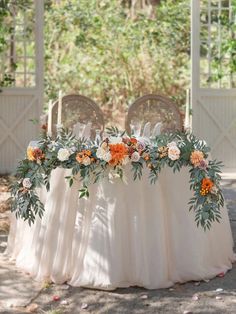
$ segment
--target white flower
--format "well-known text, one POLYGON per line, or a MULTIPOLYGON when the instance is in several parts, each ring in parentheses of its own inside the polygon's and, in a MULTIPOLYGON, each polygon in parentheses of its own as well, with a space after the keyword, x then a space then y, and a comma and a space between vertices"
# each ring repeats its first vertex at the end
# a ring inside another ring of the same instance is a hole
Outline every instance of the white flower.
POLYGON ((28 189, 30 189, 32 185, 32 183, 30 179, 31 178, 24 178, 22 182, 23 186, 24 187, 28 189))
POLYGON ((110 161, 112 157, 110 152, 105 152, 102 157, 103 160, 107 162, 109 162, 110 161))
POLYGON ((131 156, 131 161, 134 162, 138 162, 140 158, 140 156, 138 152, 133 152, 133 154, 131 156))
POLYGON ((173 145, 174 146, 169 146, 168 153, 168 157, 172 160, 174 161, 175 160, 179 159, 180 155, 180 151, 178 147, 173 145))
POLYGON ((83 160, 82 164, 86 166, 90 165, 91 164, 91 160, 90 157, 86 156, 83 160))
POLYGON ((109 142, 112 144, 117 144, 122 143, 122 137, 118 137, 117 135, 117 137, 113 136, 109 138, 109 142))
POLYGON ((65 148, 60 148, 58 152, 57 157, 60 161, 64 161, 68 160, 71 154, 69 150, 65 148))

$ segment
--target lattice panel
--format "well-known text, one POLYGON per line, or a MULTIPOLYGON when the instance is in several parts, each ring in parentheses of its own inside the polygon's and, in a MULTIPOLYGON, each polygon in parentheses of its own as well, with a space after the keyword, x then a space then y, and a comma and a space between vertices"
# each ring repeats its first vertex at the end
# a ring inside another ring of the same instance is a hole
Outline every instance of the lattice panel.
POLYGON ((236 74, 233 70, 233 59, 236 58, 236 52, 230 45, 231 40, 235 40, 236 24, 236 0, 201 0, 200 3, 200 87, 215 88, 231 88, 236 87, 236 74))
POLYGON ((233 96, 213 96, 209 94, 209 96, 203 96, 199 99, 197 103, 198 109, 198 115, 196 128, 198 131, 198 136, 205 139, 207 143, 212 149, 212 155, 213 157, 223 161, 225 163, 227 163, 227 167, 236 168, 236 98, 233 96))
POLYGON ((9 11, 5 19, 5 24, 6 32, 4 49, 0 56, 1 60, 1 81, 5 77, 9 77, 11 80, 10 86, 21 87, 34 87, 36 84, 36 60, 35 41, 36 33, 35 2, 32 0, 28 0, 24 2, 20 2, 14 1, 10 2, 9 11))
POLYGON ((25 150, 29 142, 29 134, 31 139, 37 137, 38 130, 38 126, 35 126, 30 120, 37 118, 39 114, 39 106, 37 97, 30 95, 28 96, 2 96, 0 99, 0 105, 1 109, 0 114, 0 143, 1 169, 1 173, 6 173, 13 170, 16 165, 18 160, 24 156, 25 150))

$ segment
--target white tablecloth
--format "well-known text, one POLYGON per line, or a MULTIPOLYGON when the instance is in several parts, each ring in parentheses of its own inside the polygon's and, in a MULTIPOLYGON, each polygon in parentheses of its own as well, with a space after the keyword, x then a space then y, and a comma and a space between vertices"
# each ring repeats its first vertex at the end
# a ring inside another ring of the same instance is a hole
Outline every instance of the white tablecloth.
POLYGON ((201 227, 197 228, 194 219, 194 213, 188 211, 188 202, 191 196, 189 188, 189 176, 188 169, 182 169, 180 173, 173 174, 171 169, 164 169, 155 185, 150 185, 147 174, 139 181, 133 181, 131 173, 127 170, 127 185, 116 178, 112 183, 105 179, 101 182, 89 187, 90 195, 88 200, 78 198, 79 180, 70 188, 64 177, 69 174, 69 170, 57 169, 52 172, 50 192, 40 191, 41 198, 45 204, 45 213, 42 220, 38 219, 32 227, 22 221, 17 221, 13 218, 7 251, 16 261, 16 265, 31 274, 38 280, 51 280, 56 283, 62 283, 66 281, 73 286, 80 286, 111 290, 116 288, 138 285, 149 289, 170 287, 176 282, 182 282, 193 280, 209 279, 230 269, 234 260, 232 236, 227 211, 223 208, 221 223, 214 223, 210 231, 205 232, 201 227))

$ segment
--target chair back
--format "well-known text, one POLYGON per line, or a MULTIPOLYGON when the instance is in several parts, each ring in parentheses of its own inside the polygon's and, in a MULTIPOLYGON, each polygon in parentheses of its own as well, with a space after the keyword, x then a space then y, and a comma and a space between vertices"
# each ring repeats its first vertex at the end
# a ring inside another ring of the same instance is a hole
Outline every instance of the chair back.
MULTIPOLYGON (((74 126, 79 122, 85 124, 91 123, 91 135, 95 135, 97 129, 104 130, 104 118, 102 110, 99 107, 93 100, 87 97, 80 95, 73 94, 71 95, 67 95, 63 96, 62 101, 62 123, 63 127, 73 131, 74 126)), ((52 115, 52 133, 55 137, 57 131, 56 126, 57 126, 58 106, 58 100, 53 104, 52 115)))
POLYGON ((172 100, 165 96, 153 94, 149 94, 141 97, 135 100, 129 108, 127 114, 125 123, 126 131, 130 134, 131 130, 129 125, 140 123, 143 127, 149 121, 151 125, 152 130, 159 121, 161 124, 161 132, 169 132, 177 130, 183 130, 183 122, 182 115, 180 111, 176 105, 172 100))

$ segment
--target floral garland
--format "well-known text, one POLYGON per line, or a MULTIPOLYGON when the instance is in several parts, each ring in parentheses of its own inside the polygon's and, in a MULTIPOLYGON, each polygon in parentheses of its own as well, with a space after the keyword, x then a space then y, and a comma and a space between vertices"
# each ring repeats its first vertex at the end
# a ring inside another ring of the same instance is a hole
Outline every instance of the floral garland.
POLYGON ((208 154, 210 150, 203 141, 199 140, 192 134, 185 132, 167 133, 151 139, 128 136, 125 132, 121 132, 115 127, 107 128, 107 136, 100 142, 94 142, 83 139, 78 140, 69 132, 62 130, 55 140, 43 133, 36 147, 28 147, 25 159, 20 162, 16 172, 17 181, 12 185, 12 211, 15 212, 17 218, 21 218, 28 221, 31 226, 38 214, 41 219, 44 211, 44 207, 37 194, 36 189, 45 185, 48 191, 50 187, 50 175, 53 169, 60 167, 71 170, 71 175, 66 177, 71 187, 75 179, 80 175, 82 187, 79 191, 81 197, 89 197, 89 185, 97 182, 107 175, 109 169, 119 177, 123 178, 124 165, 130 163, 134 180, 141 179, 143 168, 148 166, 150 183, 155 183, 163 167, 168 166, 172 168, 174 172, 179 171, 184 166, 188 166, 190 174, 190 188, 193 192, 193 196, 189 202, 189 210, 195 211, 195 219, 197 226, 201 225, 205 230, 210 228, 213 221, 219 222, 221 217, 220 210, 224 204, 224 200, 220 186, 220 175, 222 163, 215 160, 208 160, 208 154))

